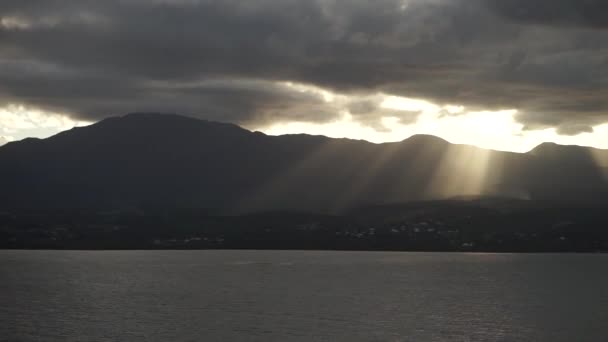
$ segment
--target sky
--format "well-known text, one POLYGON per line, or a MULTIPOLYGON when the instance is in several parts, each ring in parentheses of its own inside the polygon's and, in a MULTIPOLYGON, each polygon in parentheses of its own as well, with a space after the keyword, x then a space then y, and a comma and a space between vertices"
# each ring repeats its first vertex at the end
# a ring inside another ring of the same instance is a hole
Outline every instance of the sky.
POLYGON ((608 148, 608 2, 604 0, 267 0, 73 0, 1 0, 0 5, 0 144, 29 137, 46 137, 71 127, 90 124, 106 118, 133 112, 168 112, 235 124, 270 134, 306 133, 368 140, 374 142, 400 141, 414 134, 434 134, 454 143, 464 143, 492 149, 524 152, 545 141, 608 148))

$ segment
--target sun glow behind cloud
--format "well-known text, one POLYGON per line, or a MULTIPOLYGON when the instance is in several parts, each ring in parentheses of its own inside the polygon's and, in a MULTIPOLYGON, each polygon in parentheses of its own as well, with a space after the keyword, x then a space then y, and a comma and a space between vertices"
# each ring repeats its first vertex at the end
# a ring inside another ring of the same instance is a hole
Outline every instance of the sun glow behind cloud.
POLYGON ((76 126, 82 126, 91 124, 91 122, 75 120, 64 114, 48 112, 33 108, 14 104, 10 104, 0 108, 0 144, 29 137, 33 137, 44 138, 65 130, 70 129, 76 126))
POLYGON ((543 142, 553 142, 566 145, 575 144, 608 149, 608 124, 594 127, 594 132, 584 133, 574 136, 566 136, 558 134, 555 128, 532 130, 526 130, 523 124, 516 121, 517 109, 509 109, 494 111, 468 111, 466 107, 459 105, 438 105, 425 100, 378 93, 373 96, 380 99, 379 109, 416 113, 418 118, 410 122, 404 122, 397 117, 388 115, 381 118, 379 124, 387 129, 381 130, 361 122, 345 107, 353 99, 345 94, 337 94, 315 87, 290 83, 289 86, 296 90, 316 93, 323 97, 326 102, 335 103, 341 110, 339 118, 328 123, 292 122, 280 122, 261 127, 249 127, 271 135, 294 134, 302 133, 340 138, 362 139, 377 143, 401 141, 415 134, 428 134, 435 135, 457 144, 473 145, 487 149, 520 152, 527 152, 543 142))
MULTIPOLYGON (((470 111, 465 107, 457 104, 441 105, 422 99, 411 98, 382 93, 362 93, 355 94, 334 92, 327 89, 311 85, 285 81, 275 82, 276 86, 296 94, 305 94, 321 102, 308 110, 322 109, 334 116, 323 122, 299 121, 295 118, 285 114, 285 119, 259 125, 252 123, 246 124, 246 128, 258 130, 270 135, 295 134, 303 133, 338 138, 360 139, 378 143, 401 141, 415 134, 428 134, 437 136, 456 144, 473 145, 488 149, 521 152, 526 152, 543 142, 554 142, 560 144, 574 144, 608 149, 608 124, 594 127, 594 131, 573 136, 560 136, 554 128, 534 130, 525 130, 524 125, 515 119, 519 112, 515 108, 497 111, 470 111)), ((75 126, 86 125, 92 123, 74 119, 67 114, 44 111, 36 108, 15 104, 8 104, 0 108, 0 144, 29 137, 44 138, 75 126)), ((286 107, 287 112, 292 108, 286 107)))

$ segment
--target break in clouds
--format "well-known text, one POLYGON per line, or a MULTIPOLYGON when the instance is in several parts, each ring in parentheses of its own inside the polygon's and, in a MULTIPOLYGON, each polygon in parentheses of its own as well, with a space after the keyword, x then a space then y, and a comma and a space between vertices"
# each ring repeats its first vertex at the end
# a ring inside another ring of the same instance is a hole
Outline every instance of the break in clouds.
POLYGON ((459 105, 471 110, 518 109, 516 119, 528 129, 556 128, 559 134, 570 135, 592 131, 592 126, 608 122, 608 5, 607 1, 553 0, 250 0, 122 0, 102 1, 4 0, 0 2, 0 103, 21 105, 52 112, 68 114, 74 120, 92 121, 132 111, 166 111, 187 114, 207 119, 247 124, 262 124, 293 121, 320 123, 336 120, 348 111, 356 121, 382 131, 381 118, 391 115, 406 123, 415 121, 416 113, 383 108, 378 93, 426 100, 439 105, 459 105))

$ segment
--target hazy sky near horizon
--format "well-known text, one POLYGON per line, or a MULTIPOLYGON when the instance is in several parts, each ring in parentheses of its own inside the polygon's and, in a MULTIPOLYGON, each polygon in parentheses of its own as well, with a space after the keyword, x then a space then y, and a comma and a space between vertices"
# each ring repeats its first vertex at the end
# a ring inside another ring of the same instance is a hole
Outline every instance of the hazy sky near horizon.
POLYGON ((65 129, 132 112, 168 112, 233 123, 272 134, 307 133, 369 140, 375 142, 402 140, 416 133, 434 134, 456 143, 466 143, 499 150, 526 151, 544 141, 608 148, 608 2, 604 0, 252 0, 109 0, 105 1, 69 0, 4 0, 0 2, 0 144, 30 136, 45 137, 65 129))

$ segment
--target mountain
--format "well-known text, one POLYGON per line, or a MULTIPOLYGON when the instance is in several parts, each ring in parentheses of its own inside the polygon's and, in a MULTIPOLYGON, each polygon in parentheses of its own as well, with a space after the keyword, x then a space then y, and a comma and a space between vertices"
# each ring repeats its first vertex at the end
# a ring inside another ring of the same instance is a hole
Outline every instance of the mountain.
POLYGON ((91 126, 75 128, 46 139, 27 139, 0 146, 0 208, 135 208, 139 207, 204 208, 228 213, 283 209, 293 209, 305 211, 336 212, 358 206, 468 196, 497 196, 524 199, 581 201, 598 204, 608 197, 608 151, 583 147, 543 144, 526 154, 493 151, 465 145, 455 145, 434 136, 418 135, 397 143, 374 144, 364 141, 305 135, 268 136, 258 132, 250 132, 235 125, 205 121, 171 114, 136 113, 104 120, 91 126))

